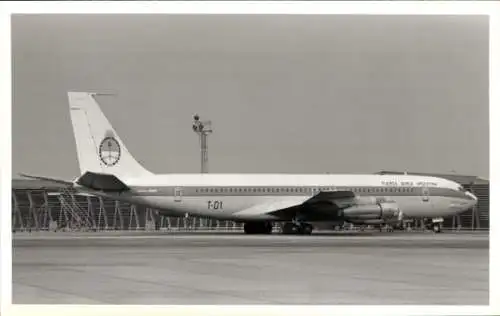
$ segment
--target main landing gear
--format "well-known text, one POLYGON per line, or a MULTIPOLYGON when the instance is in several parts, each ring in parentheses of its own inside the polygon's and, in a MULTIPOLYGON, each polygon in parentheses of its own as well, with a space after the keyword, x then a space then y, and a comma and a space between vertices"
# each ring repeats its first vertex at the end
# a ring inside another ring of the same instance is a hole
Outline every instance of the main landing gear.
POLYGON ((282 230, 283 234, 305 235, 310 235, 312 234, 313 226, 309 224, 305 223, 297 223, 289 222, 284 224, 282 230))
POLYGON ((244 232, 247 234, 271 234, 272 232, 272 227, 273 229, 272 223, 268 222, 248 222, 244 224, 244 232))
MULTIPOLYGON (((282 229, 282 233, 290 235, 290 234, 297 235, 311 235, 313 230, 313 226, 309 224, 305 223, 288 222, 283 225, 282 229)), ((271 222, 246 222, 244 225, 244 230, 245 234, 271 234, 272 232, 273 226, 271 222)))

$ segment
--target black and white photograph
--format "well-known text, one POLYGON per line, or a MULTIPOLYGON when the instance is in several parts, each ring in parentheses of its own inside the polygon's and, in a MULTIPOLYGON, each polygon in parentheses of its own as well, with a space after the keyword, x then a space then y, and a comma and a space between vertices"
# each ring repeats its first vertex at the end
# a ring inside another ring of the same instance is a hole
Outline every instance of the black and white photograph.
POLYGON ((490 19, 489 15, 422 14, 128 14, 11 14, 12 101, 12 188, 11 192, 12 274, 12 304, 99 305, 450 305, 486 306, 490 304, 490 19))

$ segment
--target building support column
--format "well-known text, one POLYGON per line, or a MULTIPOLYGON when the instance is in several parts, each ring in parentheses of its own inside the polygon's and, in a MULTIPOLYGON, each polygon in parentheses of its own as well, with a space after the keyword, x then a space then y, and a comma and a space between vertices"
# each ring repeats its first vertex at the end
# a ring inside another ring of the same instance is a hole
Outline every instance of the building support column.
POLYGON ((29 202, 29 219, 28 217, 29 222, 28 229, 31 231, 32 228, 35 228, 35 230, 39 230, 39 228, 38 215, 36 210, 36 206, 33 200, 32 193, 31 191, 27 191, 27 194, 29 202))
POLYGON ((92 230, 96 230, 96 222, 94 210, 92 202, 92 198, 91 196, 87 196, 87 202, 88 216, 91 220, 92 230))
POLYGON ((51 225, 53 221, 51 211, 51 209, 49 205, 48 195, 47 191, 44 191, 43 194, 44 201, 43 210, 44 217, 43 220, 43 227, 46 227, 49 232, 51 229, 51 225))
POLYGON ((113 225, 115 230, 118 229, 122 230, 124 229, 124 225, 120 207, 120 201, 116 200, 115 203, 115 209, 113 221, 113 225), (119 227, 117 227, 117 219, 120 223, 119 227))
POLYGON ((19 226, 20 230, 24 230, 25 226, 24 225, 20 207, 19 204, 18 199, 14 191, 12 191, 12 195, 14 202, 14 216, 12 226, 13 224, 13 229, 16 230, 16 226, 19 222, 19 226))
POLYGON ((109 228, 108 223, 108 218, 104 203, 104 201, 102 197, 99 197, 99 205, 100 203, 99 209, 98 226, 100 230, 101 228, 101 217, 104 221, 104 229, 106 232, 109 228))
POLYGON ((130 210, 130 214, 129 229, 133 228, 132 227, 132 221, 134 217, 135 223, 135 230, 141 229, 140 228, 140 226, 139 217, 137 213, 137 208, 135 204, 132 204, 130 210))

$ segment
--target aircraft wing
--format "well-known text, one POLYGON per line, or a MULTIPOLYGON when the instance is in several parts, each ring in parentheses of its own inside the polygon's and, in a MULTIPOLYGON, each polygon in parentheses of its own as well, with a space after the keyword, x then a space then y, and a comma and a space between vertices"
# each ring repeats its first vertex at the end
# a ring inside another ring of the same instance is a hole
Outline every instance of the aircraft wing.
POLYGON ((258 204, 233 214, 241 218, 250 217, 260 215, 268 215, 271 217, 282 219, 288 219, 292 218, 299 212, 304 216, 311 218, 316 218, 335 217, 338 210, 351 206, 354 202, 355 194, 351 191, 334 191, 326 192, 322 191, 313 196, 293 197, 282 198, 267 202, 258 204))
POLYGON ((351 191, 323 191, 318 193, 304 202, 308 206, 332 204, 341 209, 347 207, 351 206, 353 203, 353 199, 357 196, 351 191))

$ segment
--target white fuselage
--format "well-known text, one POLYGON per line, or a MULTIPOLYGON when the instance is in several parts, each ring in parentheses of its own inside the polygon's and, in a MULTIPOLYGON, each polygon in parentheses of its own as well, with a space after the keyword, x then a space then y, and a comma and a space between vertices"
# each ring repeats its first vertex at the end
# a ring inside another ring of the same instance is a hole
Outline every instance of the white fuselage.
POLYGON ((467 210, 474 205, 474 201, 463 192, 459 191, 460 185, 454 182, 440 178, 404 175, 358 175, 354 174, 338 175, 302 175, 280 174, 174 174, 170 175, 154 175, 146 177, 126 179, 126 183, 132 188, 132 192, 113 195, 111 197, 183 215, 187 213, 198 216, 237 220, 280 220, 271 214, 251 209, 262 204, 275 204, 278 209, 299 204, 321 191, 351 191, 361 198, 380 197, 395 201, 406 218, 431 218, 451 216, 467 210))

